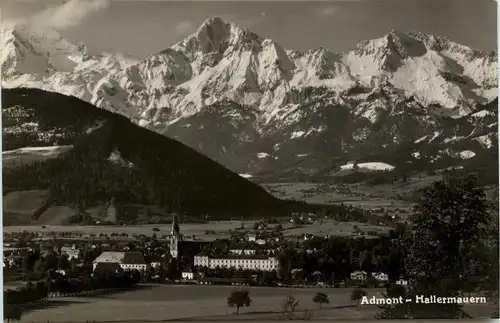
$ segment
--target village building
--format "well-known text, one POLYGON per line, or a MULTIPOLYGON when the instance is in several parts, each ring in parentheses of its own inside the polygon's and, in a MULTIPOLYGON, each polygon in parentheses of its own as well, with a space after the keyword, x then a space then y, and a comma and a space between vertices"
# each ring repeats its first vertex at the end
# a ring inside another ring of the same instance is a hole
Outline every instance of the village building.
POLYGON ((211 241, 201 241, 187 240, 180 232, 180 228, 177 217, 176 215, 173 215, 169 249, 170 258, 176 260, 182 260, 187 265, 192 266, 194 263, 194 256, 199 253, 205 248, 209 247, 211 241))
POLYGON ((192 280, 196 278, 197 276, 197 272, 195 268, 190 267, 186 267, 181 273, 182 279, 187 280, 192 280))
POLYGON ((80 251, 74 246, 68 247, 70 246, 65 246, 61 247, 61 254, 66 255, 68 256, 68 260, 74 259, 78 259, 80 251))
POLYGON ((161 267, 162 264, 166 262, 165 261, 164 256, 152 255, 147 258, 147 262, 150 264, 151 268, 157 268, 161 267))
POLYGON ((218 268, 240 268, 246 270, 256 270, 269 271, 278 270, 279 262, 276 258, 267 256, 245 256, 247 255, 238 256, 230 255, 218 257, 211 257, 207 255, 196 255, 194 258, 194 265, 196 266, 205 267, 213 269, 218 268))
POLYGON ((135 269, 141 271, 145 271, 149 268, 149 264, 146 261, 142 253, 140 252, 128 251, 130 252, 104 252, 93 261, 93 265, 94 271, 99 264, 108 263, 114 263, 119 265, 122 269, 126 271, 135 269))
POLYGON ((350 276, 351 280, 355 280, 361 282, 367 281, 368 275, 366 271, 355 271, 350 274, 350 276))
POLYGON ((376 273, 373 273, 372 276, 375 280, 385 282, 389 280, 389 278, 387 274, 380 272, 376 273))
POLYGON ((397 285, 401 285, 404 286, 408 285, 408 281, 401 278, 397 280, 396 283, 397 285))
POLYGON ((93 276, 109 273, 118 273, 121 269, 122 271, 121 267, 118 263, 110 262, 103 262, 96 265, 95 266, 92 275, 93 276))
POLYGON ((229 252, 230 254, 237 255, 254 255, 256 254, 256 250, 254 249, 230 249, 229 252))

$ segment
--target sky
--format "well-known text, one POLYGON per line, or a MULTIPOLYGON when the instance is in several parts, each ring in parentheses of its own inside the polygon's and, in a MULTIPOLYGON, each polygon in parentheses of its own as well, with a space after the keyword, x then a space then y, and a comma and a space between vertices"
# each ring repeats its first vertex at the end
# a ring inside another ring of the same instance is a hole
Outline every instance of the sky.
POLYGON ((286 49, 304 50, 321 47, 337 52, 352 50, 359 41, 380 37, 394 29, 405 32, 415 30, 447 37, 459 43, 478 49, 497 50, 497 3, 493 0, 343 0, 321 1, 245 1, 241 0, 225 1, 212 1, 112 0, 1 0, 2 21, 35 21, 55 28, 70 41, 83 42, 93 51, 122 53, 137 58, 142 58, 171 46, 195 31, 209 17, 218 16, 228 22, 233 22, 264 37, 273 39, 286 49))

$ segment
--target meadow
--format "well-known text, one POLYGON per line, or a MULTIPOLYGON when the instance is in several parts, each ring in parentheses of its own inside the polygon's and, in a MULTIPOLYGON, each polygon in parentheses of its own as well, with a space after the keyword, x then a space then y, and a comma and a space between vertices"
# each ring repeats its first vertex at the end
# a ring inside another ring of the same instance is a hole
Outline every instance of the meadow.
MULTIPOLYGON (((141 234, 150 236, 154 233, 158 236, 171 233, 171 225, 133 225, 121 226, 117 225, 95 226, 50 226, 22 225, 20 226, 4 226, 2 230, 6 233, 21 232, 25 231, 30 232, 36 232, 40 233, 44 232, 48 235, 52 232, 58 233, 63 232, 71 232, 88 236, 93 233, 98 236, 102 234, 110 235, 112 233, 126 233, 130 237, 141 234), (154 228, 160 230, 158 231, 153 231, 154 228)), ((338 222, 330 219, 326 219, 319 222, 297 226, 290 223, 283 223, 283 234, 286 236, 297 236, 307 233, 322 236, 351 236, 356 234, 356 228, 365 232, 370 232, 385 233, 389 231, 389 227, 370 225, 365 223, 349 222, 338 222)), ((242 226, 252 232, 254 221, 215 221, 201 224, 181 223, 180 226, 182 234, 187 238, 191 238, 195 236, 196 240, 203 240, 208 241, 219 239, 229 238, 232 232, 239 231, 242 226), (204 234, 208 231, 213 231, 213 234, 204 234)))
MULTIPOLYGON (((45 306, 26 312, 20 322, 44 323, 49 322, 64 322, 68 323, 79 322, 157 322, 174 320, 191 321, 200 321, 281 320, 281 303, 285 297, 292 295, 300 302, 297 310, 297 316, 304 315, 304 310, 311 314, 311 320, 373 320, 380 309, 375 305, 358 305, 350 300, 351 288, 334 289, 316 288, 298 289, 284 288, 246 287, 250 292, 252 303, 250 307, 241 309, 239 314, 235 314, 235 309, 227 307, 227 297, 236 287, 231 286, 169 285, 146 285, 137 290, 115 294, 87 297, 70 297, 50 300, 45 306), (312 300, 316 292, 324 292, 329 296, 330 304, 323 305, 321 310, 312 300)), ((466 311, 475 318, 487 318, 494 310, 493 304, 473 304, 465 307, 466 311)), ((375 296, 380 297, 384 289, 365 289, 368 297, 375 296)))
MULTIPOLYGON (((184 319, 195 320, 228 318, 231 320, 237 318, 277 318, 281 309, 281 303, 286 296, 292 295, 300 301, 299 309, 317 310, 318 306, 311 301, 318 290, 329 294, 330 304, 325 306, 324 313, 328 313, 327 309, 336 306, 350 306, 354 305, 350 299, 351 289, 322 289, 316 288, 300 289, 253 287, 248 288, 252 302, 251 307, 240 309, 241 315, 234 315, 235 309, 229 308, 226 301, 227 297, 235 287, 231 286, 148 285, 141 289, 116 294, 88 297, 73 297, 51 300, 47 307, 29 311, 23 317, 21 322, 83 322, 88 321, 105 322, 155 321, 184 319)), ((377 295, 378 290, 369 290, 369 295, 377 295)))

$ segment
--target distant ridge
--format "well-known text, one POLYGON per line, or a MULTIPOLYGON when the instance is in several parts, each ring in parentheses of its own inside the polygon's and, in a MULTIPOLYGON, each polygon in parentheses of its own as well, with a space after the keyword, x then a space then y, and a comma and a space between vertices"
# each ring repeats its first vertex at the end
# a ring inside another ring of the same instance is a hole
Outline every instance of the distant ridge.
POLYGON ((273 197, 261 188, 180 143, 135 125, 125 118, 94 107, 87 103, 75 98, 35 89, 3 89, 2 94, 4 156, 13 157, 5 152, 29 146, 36 152, 36 147, 59 146, 72 146, 73 148, 55 156, 46 153, 43 159, 31 160, 28 155, 17 155, 22 163, 3 169, 4 183, 4 193, 27 190, 48 190, 47 200, 52 205, 65 205, 82 212, 97 205, 113 203, 116 213, 112 219, 109 213, 105 220, 121 220, 131 215, 121 214, 118 208, 130 204, 158 205, 175 212, 199 217, 205 215, 215 218, 240 217, 286 214, 288 204, 273 197), (126 163, 122 164, 109 160, 110 154, 118 151, 126 163))

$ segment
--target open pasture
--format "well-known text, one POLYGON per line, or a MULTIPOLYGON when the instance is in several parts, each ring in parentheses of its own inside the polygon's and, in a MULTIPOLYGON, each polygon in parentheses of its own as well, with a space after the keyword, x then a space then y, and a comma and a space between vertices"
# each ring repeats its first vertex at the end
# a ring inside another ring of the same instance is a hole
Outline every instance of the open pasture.
MULTIPOLYGON (((51 300, 46 306, 26 312, 21 321, 38 323, 75 322, 159 322, 169 320, 198 321, 209 320, 213 321, 266 320, 276 320, 280 318, 281 303, 286 296, 292 295, 300 302, 298 308, 298 316, 302 315, 306 308, 312 314, 312 320, 354 320, 358 319, 373 320, 379 311, 376 305, 356 305, 350 299, 352 288, 338 289, 330 289, 312 288, 302 289, 251 287, 247 288, 250 292, 252 303, 249 308, 242 308, 239 315, 235 315, 235 309, 227 307, 227 297, 235 287, 229 286, 146 285, 142 288, 134 291, 90 297, 76 297, 51 300), (312 303, 312 299, 317 292, 324 292, 329 296, 330 304, 326 305, 320 310, 317 304, 312 303)), ((495 309, 491 304, 472 304, 464 307, 467 313, 476 318, 488 318, 495 309)), ((380 297, 384 289, 366 289, 369 297, 373 296, 380 297)))
POLYGON ((36 162, 43 161, 47 159, 54 158, 61 154, 70 150, 73 146, 48 146, 46 147, 27 147, 21 148, 14 150, 6 151, 2 152, 3 167, 7 168, 11 167, 15 167, 23 165, 27 165, 36 162))
MULTIPOLYGON (((49 307, 30 311, 23 316, 21 322, 43 322, 128 321, 155 321, 179 319, 193 319, 217 317, 227 315, 232 316, 235 310, 227 306, 227 297, 235 287, 229 286, 211 286, 151 285, 139 290, 115 294, 92 297, 82 297, 66 298, 52 301, 49 307)), ((279 312, 281 308, 280 304, 286 296, 292 295, 300 301, 299 309, 315 309, 319 307, 311 301, 318 290, 327 293, 330 299, 330 306, 339 306, 352 305, 350 298, 351 289, 301 289, 250 287, 250 295, 252 299, 252 305, 248 308, 241 309, 241 314, 255 312, 279 312)), ((370 290, 368 295, 377 295, 378 290, 370 290)))
MULTIPOLYGON (((352 222, 339 222, 331 220, 325 220, 320 223, 318 222, 297 227, 298 228, 290 228, 284 231, 285 236, 295 236, 305 234, 311 234, 319 236, 351 236, 357 234, 356 230, 357 229, 366 233, 372 232, 378 234, 388 233, 391 227, 377 226, 364 223, 352 222)), ((283 227, 287 229, 287 226, 283 227)))
MULTIPOLYGON (((93 234, 97 236, 104 234, 109 235, 112 233, 126 233, 131 237, 142 234, 150 237, 154 233, 158 236, 171 233, 171 225, 144 225, 110 226, 44 226, 46 227, 31 225, 19 226, 3 226, 4 233, 21 232, 25 231, 29 232, 48 233, 72 232, 78 234, 82 234, 83 237, 93 234), (153 228, 159 228, 158 232, 153 231, 153 228)), ((306 234, 304 233, 322 236, 347 236, 356 234, 356 227, 360 230, 366 232, 375 232, 380 233, 387 232, 391 228, 385 227, 353 222, 339 222, 328 219, 315 223, 302 225, 297 227, 290 223, 283 223, 284 236, 296 236, 306 234)), ((194 237, 198 240, 203 240, 208 241, 230 237, 231 233, 236 231, 241 228, 242 224, 248 230, 253 231, 253 227, 254 221, 215 221, 210 223, 198 224, 180 224, 182 234, 188 239, 194 237), (216 233, 206 234, 208 230, 216 233)))
MULTIPOLYGON (((94 233, 97 237, 101 234, 109 235, 113 233, 126 233, 131 237, 135 235, 142 235, 150 236, 154 233, 158 236, 165 234, 170 234, 171 228, 170 224, 157 224, 153 225, 131 225, 123 226, 117 225, 95 226, 63 226, 59 225, 55 226, 48 225, 44 227, 32 225, 20 226, 3 226, 4 233, 19 232, 25 231, 29 232, 50 233, 71 232, 80 234, 84 237, 94 233), (160 229, 157 232, 153 231, 154 228, 160 229)), ((183 234, 189 238, 194 235, 196 239, 205 239, 212 240, 220 238, 225 238, 229 237, 229 230, 233 230, 241 226, 241 221, 222 221, 218 223, 217 222, 202 224, 181 224, 181 230, 183 234), (215 231, 215 234, 205 235, 208 230, 215 231)), ((244 221, 246 227, 251 228, 254 222, 244 221)))

